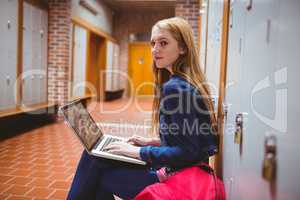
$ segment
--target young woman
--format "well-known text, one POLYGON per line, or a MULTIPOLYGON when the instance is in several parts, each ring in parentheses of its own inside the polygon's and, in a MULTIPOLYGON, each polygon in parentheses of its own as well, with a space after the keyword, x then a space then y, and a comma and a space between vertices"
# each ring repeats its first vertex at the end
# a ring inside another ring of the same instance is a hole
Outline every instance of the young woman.
POLYGON ((217 149, 217 138, 215 134, 217 130, 217 125, 213 105, 210 99, 210 93, 203 74, 199 66, 198 55, 194 42, 192 30, 189 24, 183 19, 176 17, 157 22, 152 29, 151 41, 153 61, 153 68, 156 87, 153 108, 153 128, 159 133, 159 138, 149 139, 136 136, 129 138, 127 142, 117 142, 113 143, 106 148, 108 152, 140 159, 147 162, 147 166, 138 166, 97 158, 89 155, 84 151, 78 166, 68 197, 68 199, 102 199, 106 200, 113 199, 113 194, 125 199, 132 199, 147 186, 154 183, 165 180, 172 172, 198 163, 207 161, 208 157, 216 153, 217 149))

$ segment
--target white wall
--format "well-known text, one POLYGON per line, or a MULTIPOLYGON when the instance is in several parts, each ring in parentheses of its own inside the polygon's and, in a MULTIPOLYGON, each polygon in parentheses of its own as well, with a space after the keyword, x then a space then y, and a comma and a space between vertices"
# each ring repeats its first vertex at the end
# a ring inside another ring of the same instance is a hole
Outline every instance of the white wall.
POLYGON ((79 0, 72 0, 71 11, 72 18, 73 17, 79 17, 85 20, 104 31, 110 34, 112 34, 113 26, 113 12, 107 7, 102 3, 100 1, 92 0, 86 0, 98 11, 97 15, 95 15, 85 8, 83 6, 79 5, 79 0))

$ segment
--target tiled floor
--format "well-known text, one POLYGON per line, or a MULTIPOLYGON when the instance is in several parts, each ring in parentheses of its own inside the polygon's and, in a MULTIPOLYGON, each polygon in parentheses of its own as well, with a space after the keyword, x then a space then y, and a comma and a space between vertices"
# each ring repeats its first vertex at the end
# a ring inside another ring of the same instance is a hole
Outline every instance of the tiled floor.
MULTIPOLYGON (((70 129, 64 123, 60 122, 41 127, 0 142, 0 200, 33 199, 65 199, 73 177, 80 156, 83 149, 81 145, 70 129)), ((145 124, 149 127, 150 112, 152 103, 152 99, 145 99, 131 102, 130 105, 128 98, 107 103, 99 104, 90 104, 89 108, 96 121, 101 123, 106 132, 112 133, 117 135, 128 136, 134 133, 148 135, 149 129, 145 129, 145 124)))

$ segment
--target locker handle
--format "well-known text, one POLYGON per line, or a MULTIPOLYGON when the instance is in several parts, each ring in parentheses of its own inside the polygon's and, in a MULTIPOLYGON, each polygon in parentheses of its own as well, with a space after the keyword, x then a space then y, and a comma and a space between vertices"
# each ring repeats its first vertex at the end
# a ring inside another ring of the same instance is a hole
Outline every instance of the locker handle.
POLYGON ((233 28, 233 11, 231 7, 230 11, 230 15, 229 26, 231 28, 233 28))
POLYGON ((44 31, 42 30, 40 30, 40 34, 43 39, 44 33, 44 31))
POLYGON ((6 81, 7 85, 10 85, 10 76, 6 76, 6 81))
POLYGON ((9 19, 7 23, 7 28, 10 29, 11 27, 11 23, 9 19))
POLYGON ((223 103, 222 106, 223 108, 224 118, 227 118, 229 107, 230 106, 226 103, 223 103))
POLYGON ((246 7, 249 12, 252 8, 253 2, 253 0, 248 0, 247 5, 246 7))

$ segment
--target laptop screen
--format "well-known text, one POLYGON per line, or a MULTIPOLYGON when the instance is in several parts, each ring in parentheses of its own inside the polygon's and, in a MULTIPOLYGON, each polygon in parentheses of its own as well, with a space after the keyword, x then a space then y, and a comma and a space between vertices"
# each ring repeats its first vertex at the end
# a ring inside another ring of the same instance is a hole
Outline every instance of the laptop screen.
POLYGON ((100 129, 90 115, 86 109, 80 101, 77 101, 62 107, 61 108, 61 112, 62 110, 63 114, 70 125, 75 131, 79 138, 82 142, 85 145, 86 149, 90 151, 97 142, 99 138, 103 135, 100 129))

